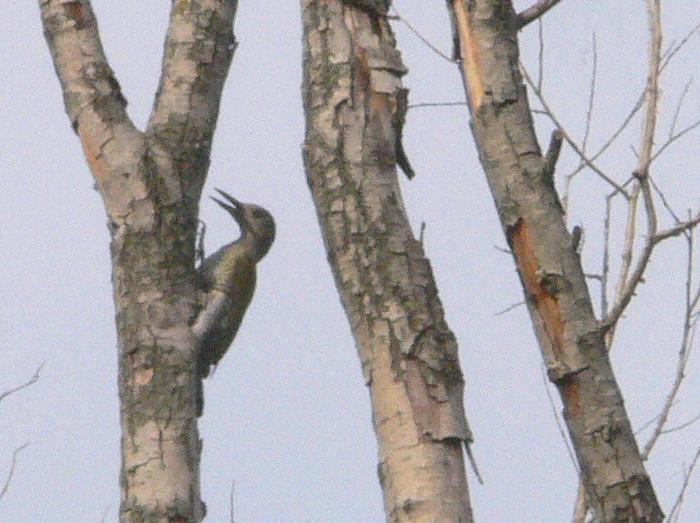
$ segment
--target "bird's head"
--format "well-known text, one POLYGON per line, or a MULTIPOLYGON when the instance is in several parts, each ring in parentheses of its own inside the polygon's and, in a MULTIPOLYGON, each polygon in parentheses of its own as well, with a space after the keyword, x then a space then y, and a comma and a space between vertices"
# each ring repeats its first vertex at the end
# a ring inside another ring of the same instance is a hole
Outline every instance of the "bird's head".
POLYGON ((275 223, 273 217, 267 210, 260 206, 253 204, 241 202, 222 190, 215 189, 226 201, 224 201, 212 196, 212 199, 229 213, 236 221, 240 226, 243 239, 252 238, 255 251, 256 262, 263 258, 268 251, 275 237, 275 223))

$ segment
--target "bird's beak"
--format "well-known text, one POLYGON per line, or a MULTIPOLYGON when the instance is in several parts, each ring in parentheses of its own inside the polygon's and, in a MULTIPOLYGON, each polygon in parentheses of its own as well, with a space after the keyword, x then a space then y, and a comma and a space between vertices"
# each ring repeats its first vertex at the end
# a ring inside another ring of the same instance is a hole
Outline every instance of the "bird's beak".
POLYGON ((214 201, 227 211, 239 222, 242 217, 242 206, 241 202, 222 190, 216 188, 215 190, 224 198, 230 203, 222 201, 215 197, 210 197, 214 201))

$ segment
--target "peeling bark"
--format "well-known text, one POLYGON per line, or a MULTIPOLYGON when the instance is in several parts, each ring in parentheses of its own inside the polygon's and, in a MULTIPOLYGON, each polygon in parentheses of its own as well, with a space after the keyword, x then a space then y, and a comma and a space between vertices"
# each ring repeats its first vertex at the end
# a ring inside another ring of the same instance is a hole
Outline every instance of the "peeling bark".
POLYGON ((406 71, 386 17, 378 10, 339 0, 303 0, 304 52, 304 103, 306 114, 305 167, 334 278, 355 339, 365 379, 370 390, 374 426, 379 448, 379 474, 388 522, 473 521, 461 448, 472 440, 463 409, 463 377, 459 366, 456 340, 445 321, 432 271, 421 244, 414 238, 408 222, 397 179, 397 135, 400 131, 402 97, 406 96, 400 80, 406 71))
POLYGON ((198 379, 195 372, 195 337, 190 326, 196 320, 197 304, 194 271, 194 248, 199 197, 208 167, 210 146, 218 113, 219 100, 235 46, 232 31, 236 2, 231 0, 174 1, 165 48, 162 78, 153 113, 145 133, 136 129, 125 111, 126 102, 107 62, 99 39, 97 24, 89 0, 39 0, 44 30, 63 91, 66 111, 81 143, 89 166, 106 209, 111 237, 112 275, 119 348, 119 386, 122 435, 121 499, 120 522, 195 522, 203 520, 205 509, 200 499, 199 464, 201 445, 197 429, 195 404, 198 379))
POLYGON ((578 459, 590 502, 597 522, 661 522, 663 516, 639 452, 608 357, 601 327, 596 320, 576 247, 565 225, 562 208, 553 183, 553 161, 543 157, 535 134, 525 88, 519 71, 517 34, 518 20, 510 1, 490 0, 448 0, 461 71, 472 117, 471 127, 505 235, 511 247, 550 380, 557 386, 564 406, 564 416, 578 459))

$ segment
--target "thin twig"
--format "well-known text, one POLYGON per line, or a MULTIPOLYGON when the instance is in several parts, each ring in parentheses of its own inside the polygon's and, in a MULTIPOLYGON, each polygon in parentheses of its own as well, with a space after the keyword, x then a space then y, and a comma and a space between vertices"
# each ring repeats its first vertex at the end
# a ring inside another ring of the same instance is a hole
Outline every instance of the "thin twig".
POLYGON ((656 415, 634 431, 634 435, 637 436, 649 427, 653 425, 660 417, 660 415, 656 415))
POLYGON ((42 362, 36 370, 31 378, 26 382, 16 387, 6 391, 0 393, 0 402, 2 402, 5 398, 18 391, 28 387, 34 384, 38 381, 40 377, 40 373, 45 363, 46 362, 42 362))
POLYGON ((234 508, 235 483, 235 480, 232 480, 231 489, 230 487, 229 504, 229 511, 230 523, 235 523, 234 508))
POLYGON ((669 64, 674 57, 689 41, 696 32, 700 31, 700 22, 693 27, 675 47, 671 47, 668 51, 664 56, 663 62, 660 68, 662 72, 669 64))
POLYGON ((400 21, 416 36, 430 49, 442 58, 446 60, 451 63, 457 63, 458 61, 444 53, 434 45, 426 38, 406 19, 399 13, 394 5, 392 5, 392 9, 394 13, 396 19, 400 21))
MULTIPOLYGON (((589 158, 592 162, 597 159, 613 144, 620 135, 628 126, 632 119, 644 104, 646 90, 643 90, 639 96, 635 104, 623 121, 617 129, 604 144, 600 147, 598 151, 589 158)), ((662 59, 659 72, 663 72, 670 63, 674 57, 689 41, 696 32, 700 31, 700 23, 698 23, 685 35, 678 45, 671 45, 667 51, 662 55, 662 59)), ((572 174, 576 173, 585 167, 585 164, 583 167, 579 166, 572 174)))
MULTIPOLYGON (((595 97, 595 90, 597 78, 597 63, 598 59, 596 37, 595 32, 592 35, 593 62, 589 90, 588 106, 586 115, 584 136, 581 146, 581 150, 584 156, 587 155, 587 147, 590 134, 595 97)), ((574 177, 582 170, 585 165, 584 161, 580 158, 578 168, 572 173, 566 176, 565 186, 562 198, 562 205, 565 214, 568 218, 568 204, 571 187, 574 177)))
POLYGON ((407 109, 421 108, 428 107, 438 107, 461 106, 468 106, 468 102, 429 102, 425 103, 408 104, 407 109))
POLYGON ((665 142, 664 142, 652 156, 650 160, 652 162, 656 160, 666 149, 676 141, 681 138, 685 135, 694 130, 700 126, 700 118, 694 122, 673 135, 665 142))
POLYGON ((690 481, 694 469, 700 457, 700 448, 699 446, 690 466, 684 475, 684 480, 681 489, 671 510, 669 513, 667 520, 668 523, 673 523, 677 522, 680 515, 680 511, 684 500, 684 496, 690 481))
POLYGON ((582 150, 585 154, 587 151, 587 147, 590 134, 592 119, 592 115, 594 107, 597 76, 597 67, 598 57, 596 35, 594 31, 592 34, 592 47, 593 55, 591 76, 589 90, 589 97, 586 118, 586 122, 584 135, 581 147, 582 150))
POLYGON ((538 74, 537 87, 539 92, 543 93, 544 69, 544 44, 543 23, 542 18, 538 18, 538 74))
POLYGON ((700 415, 696 415, 696 416, 692 418, 688 421, 664 430, 663 429, 662 434, 666 434, 676 432, 683 430, 688 427, 700 420, 700 415))
POLYGON ((687 259, 685 289, 685 306, 681 346, 679 351, 675 375, 672 385, 659 415, 653 431, 643 449, 641 456, 644 461, 648 458, 654 446, 663 432, 671 411, 684 378, 687 365, 692 346, 694 327, 696 323, 691 319, 695 311, 692 307, 693 263, 693 238, 691 233, 687 238, 687 259))
POLYGON ((668 139, 670 140, 674 136, 675 130, 680 114, 685 99, 693 82, 693 77, 691 76, 688 81, 685 85, 676 105, 671 125, 670 124, 668 139))
POLYGON ((528 24, 538 19, 548 11, 559 3, 562 0, 538 0, 537 2, 528 8, 517 14, 516 19, 516 25, 517 29, 521 29, 528 24))
MULTIPOLYGON (((592 162, 598 159, 601 155, 605 153, 609 147, 613 144, 622 133, 629 125, 636 114, 644 104, 644 92, 642 92, 637 101, 633 107, 615 131, 605 143, 600 147, 596 153, 588 158, 592 162)), ((584 163, 583 165, 579 165, 569 176, 574 176, 583 169, 588 166, 584 163)))
POLYGON ((494 316, 500 316, 505 314, 527 303, 524 300, 519 302, 515 303, 498 312, 494 313, 494 316))
POLYGON ((700 211, 693 218, 669 228, 654 235, 653 242, 655 244, 669 238, 674 237, 693 229, 700 224, 700 211))
POLYGON ((521 62, 520 67, 524 78, 528 84, 533 90, 547 115, 554 124, 563 134, 565 139, 576 153, 586 164, 589 168, 610 185, 627 197, 627 193, 620 185, 607 175, 590 160, 583 153, 576 142, 572 138, 555 115, 542 95, 542 94, 537 88, 523 64, 521 62))
POLYGON ((561 421, 560 416, 550 390, 546 371, 543 365, 541 368, 543 383, 549 403, 553 413, 558 430, 567 450, 570 459, 577 474, 580 475, 580 470, 575 456, 570 444, 569 439, 561 421))
MULTIPOLYGON (((642 193, 647 220, 647 237, 638 261, 629 279, 623 274, 618 282, 618 291, 615 303, 602 329, 611 337, 616 323, 626 308, 643 276, 655 245, 657 221, 649 180, 649 166, 651 162, 655 134, 659 95, 659 78, 661 55, 661 41, 660 0, 646 0, 650 37, 648 56, 647 86, 645 92, 645 111, 639 158, 634 174, 638 181, 629 202, 626 244, 633 245, 634 227, 633 221, 636 210, 637 194, 642 193)), ((631 264, 631 251, 623 251, 623 256, 628 257, 631 264)))
POLYGON ((8 489, 15 471, 17 459, 17 456, 22 450, 28 446, 28 442, 18 447, 14 450, 12 456, 10 469, 8 473, 3 487, 0 491, 0 499, 2 499, 6 493, 8 489))
MULTIPOLYGON (((613 303, 613 311, 617 308, 623 298, 633 258, 633 253, 636 236, 636 216, 638 205, 639 196, 641 188, 639 182, 635 181, 628 200, 627 214, 624 235, 624 239, 618 276, 613 303)), ((608 348, 612 347, 615 329, 615 325, 612 325, 607 331, 605 337, 608 348)), ((609 315, 606 315, 606 322, 609 322, 609 315)))
POLYGON ((682 223, 677 214, 674 212, 664 194, 652 178, 650 180, 652 187, 655 191, 661 201, 663 206, 667 210, 674 220, 676 224, 682 223))

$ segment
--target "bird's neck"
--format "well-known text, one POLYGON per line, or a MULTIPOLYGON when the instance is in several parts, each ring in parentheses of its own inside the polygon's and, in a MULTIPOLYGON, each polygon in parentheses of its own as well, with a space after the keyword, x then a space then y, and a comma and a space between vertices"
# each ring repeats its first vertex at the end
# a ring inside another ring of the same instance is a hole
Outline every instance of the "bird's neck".
POLYGON ((244 229, 242 232, 241 237, 234 243, 241 246, 246 252, 250 253, 255 263, 259 262, 269 250, 271 243, 268 239, 249 232, 244 229))

